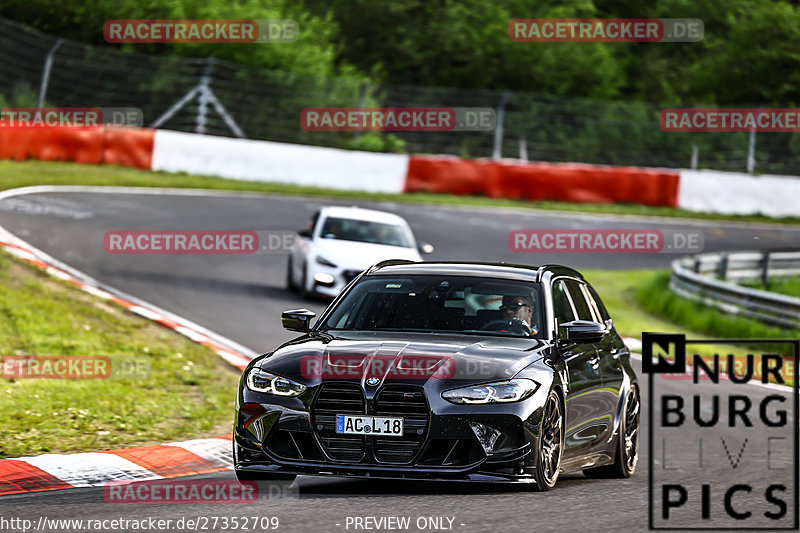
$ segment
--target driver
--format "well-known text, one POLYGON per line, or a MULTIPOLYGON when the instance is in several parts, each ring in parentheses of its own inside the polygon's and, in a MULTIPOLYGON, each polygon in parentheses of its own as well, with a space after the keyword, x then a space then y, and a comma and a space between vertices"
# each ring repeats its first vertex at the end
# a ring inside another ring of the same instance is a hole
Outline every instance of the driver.
POLYGON ((482 329, 522 334, 527 336, 531 336, 537 334, 537 328, 532 324, 533 310, 533 301, 530 296, 520 295, 504 295, 500 309, 502 319, 489 321, 482 329))
POLYGON ((533 307, 532 299, 528 296, 515 296, 505 295, 503 299, 500 309, 504 320, 510 321, 515 319, 523 321, 534 333, 536 333, 532 325, 533 307))

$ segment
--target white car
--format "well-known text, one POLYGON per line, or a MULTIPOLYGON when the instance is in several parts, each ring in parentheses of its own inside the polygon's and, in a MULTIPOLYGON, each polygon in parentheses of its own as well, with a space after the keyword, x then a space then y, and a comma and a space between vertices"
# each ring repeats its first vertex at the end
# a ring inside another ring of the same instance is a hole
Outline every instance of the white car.
POLYGON ((300 230, 290 253, 287 271, 287 287, 292 290, 299 290, 302 296, 313 294, 331 297, 336 297, 346 285, 360 273, 379 261, 390 259, 422 260, 419 252, 430 253, 434 247, 426 243, 418 243, 408 223, 400 216, 386 212, 355 207, 323 207, 313 216, 307 229, 300 230))

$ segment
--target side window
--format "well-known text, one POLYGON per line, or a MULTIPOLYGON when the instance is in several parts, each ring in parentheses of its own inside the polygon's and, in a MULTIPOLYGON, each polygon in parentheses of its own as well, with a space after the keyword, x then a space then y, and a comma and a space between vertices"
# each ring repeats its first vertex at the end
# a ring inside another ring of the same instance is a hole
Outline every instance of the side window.
POLYGON ((573 303, 577 312, 578 319, 582 320, 595 321, 593 314, 579 283, 575 281, 569 280, 566 283, 573 303))
POLYGON ((589 301, 592 305, 596 311, 598 317, 600 317, 601 321, 605 323, 610 317, 602 301, 597 293, 594 288, 587 284, 585 287, 587 289, 589 296, 589 301))
POLYGON ((564 281, 559 280, 554 283, 552 288, 554 312, 556 316, 556 325, 575 320, 575 316, 572 308, 564 281))

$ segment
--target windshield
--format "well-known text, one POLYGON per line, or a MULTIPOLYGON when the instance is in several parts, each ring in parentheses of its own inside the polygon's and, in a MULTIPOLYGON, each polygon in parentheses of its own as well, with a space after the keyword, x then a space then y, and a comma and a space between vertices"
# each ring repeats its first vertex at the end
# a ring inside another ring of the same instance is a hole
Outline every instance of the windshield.
POLYGON ((455 333, 523 337, 540 337, 541 326, 540 291, 538 284, 490 279, 479 277, 433 275, 407 275, 402 277, 371 276, 360 281, 337 306, 333 312, 319 329, 326 330, 451 332, 455 333))
POLYGON ((319 236, 325 239, 336 239, 411 248, 410 240, 404 228, 396 225, 368 221, 331 217, 327 217, 319 236))

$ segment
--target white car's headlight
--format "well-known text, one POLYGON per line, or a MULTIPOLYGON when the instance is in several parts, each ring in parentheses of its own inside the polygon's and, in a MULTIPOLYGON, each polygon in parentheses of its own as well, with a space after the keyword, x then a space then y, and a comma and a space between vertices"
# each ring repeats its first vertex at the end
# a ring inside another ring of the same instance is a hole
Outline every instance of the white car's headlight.
POLYGON ((246 381, 247 387, 251 390, 257 392, 272 394, 280 396, 296 396, 305 391, 307 387, 304 385, 276 375, 258 368, 253 368, 248 373, 246 381))
POLYGON ((321 256, 316 256, 316 260, 315 258, 316 263, 333 268, 336 268, 337 266, 336 264, 328 260, 321 256))
POLYGON ((520 378, 501 382, 469 386, 443 392, 442 397, 449 402, 457 404, 476 404, 505 403, 521 401, 533 395, 541 385, 533 380, 520 378))

